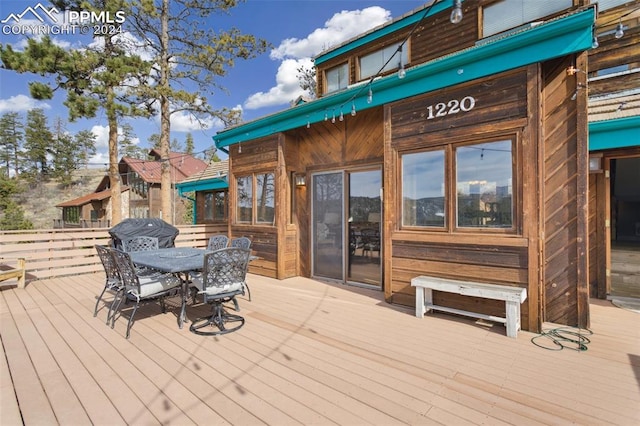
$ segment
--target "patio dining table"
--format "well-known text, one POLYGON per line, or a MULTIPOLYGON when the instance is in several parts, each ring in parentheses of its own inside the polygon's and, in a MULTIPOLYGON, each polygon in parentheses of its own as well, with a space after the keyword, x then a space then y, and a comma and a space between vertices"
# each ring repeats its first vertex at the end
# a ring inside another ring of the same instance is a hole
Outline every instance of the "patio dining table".
POLYGON ((179 276, 182 282, 182 293, 181 308, 179 320, 179 326, 181 329, 186 318, 186 295, 188 291, 189 276, 193 272, 202 270, 204 261, 204 255, 208 251, 203 249, 184 247, 173 247, 147 251, 131 252, 130 254, 132 261, 135 265, 144 267, 162 272, 175 274, 179 276))

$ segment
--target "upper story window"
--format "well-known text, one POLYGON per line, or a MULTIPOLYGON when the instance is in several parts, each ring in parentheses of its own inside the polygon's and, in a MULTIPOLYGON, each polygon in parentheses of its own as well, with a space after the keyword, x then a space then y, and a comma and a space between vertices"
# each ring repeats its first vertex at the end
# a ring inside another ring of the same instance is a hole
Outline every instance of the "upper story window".
POLYGON ((460 230, 473 229, 514 230, 514 200, 512 187, 514 164, 513 139, 503 139, 470 144, 453 144, 429 151, 407 153, 401 156, 402 190, 402 227, 460 230))
POLYGON ((598 9, 599 11, 603 11, 609 9, 625 4, 626 3, 630 1, 628 0, 591 0, 590 4, 591 3, 597 3, 598 5, 598 9))
POLYGON ((376 74, 392 70, 398 69, 400 65, 400 60, 404 64, 408 64, 408 45, 404 46, 400 53, 398 50, 400 43, 395 43, 397 44, 390 45, 380 50, 370 53, 359 58, 359 79, 362 80, 376 75, 376 74))
POLYGON ((483 7, 483 20, 482 37, 487 37, 501 32, 539 19, 555 13, 572 7, 573 0, 534 1, 530 0, 501 0, 483 7))
POLYGON ((325 93, 330 93, 347 88, 349 81, 348 63, 345 63, 332 68, 325 71, 325 93))
POLYGON ((237 178, 236 223, 258 224, 274 224, 275 220, 275 173, 256 173, 251 175, 237 178))
POLYGON ((209 191, 204 193, 204 220, 208 222, 214 222, 225 221, 227 218, 227 191, 209 191))

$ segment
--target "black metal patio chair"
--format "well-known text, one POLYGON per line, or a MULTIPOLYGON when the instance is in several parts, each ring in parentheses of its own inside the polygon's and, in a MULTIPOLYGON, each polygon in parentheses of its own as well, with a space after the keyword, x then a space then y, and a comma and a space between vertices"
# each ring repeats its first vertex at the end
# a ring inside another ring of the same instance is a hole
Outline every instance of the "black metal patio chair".
POLYGON ((114 298, 109 307, 109 310, 107 315, 106 324, 110 321, 117 295, 123 288, 122 282, 115 263, 109 248, 101 245, 95 245, 95 248, 103 266, 105 273, 105 285, 97 299, 94 311, 94 317, 98 316, 97 315, 99 305, 106 291, 114 293, 114 298))
POLYGON ((209 238, 207 249, 211 251, 213 251, 221 249, 227 247, 229 242, 229 237, 228 239, 227 235, 221 234, 217 234, 219 235, 214 235, 209 238))
MULTIPOLYGON (((229 244, 230 247, 234 247, 246 249, 251 249, 252 240, 247 237, 244 236, 232 238, 229 244)), ((246 289, 246 293, 249 301, 251 301, 251 294, 250 289, 248 285, 245 280, 244 289, 246 289)), ((236 300, 234 300, 234 304, 237 312, 240 309, 236 300)), ((244 290, 243 293, 244 296, 244 290)))
POLYGON ((123 247, 123 251, 128 253, 133 252, 155 250, 159 249, 159 241, 157 237, 143 236, 137 236, 122 241, 123 247))
MULTIPOLYGON (((135 268, 128 253, 114 249, 109 249, 113 257, 124 287, 123 291, 120 292, 120 297, 115 308, 118 312, 123 299, 130 301, 135 302, 133 310, 129 317, 126 334, 127 339, 130 335, 130 330, 134 322, 134 317, 139 307, 140 303, 155 300, 159 300, 162 311, 162 313, 166 313, 165 297, 178 294, 182 297, 183 286, 181 280, 176 276, 169 273, 165 273, 149 270, 138 272, 135 268)), ((112 317, 112 328, 114 327, 116 318, 116 312, 112 317)))
POLYGON ((194 320, 190 326, 190 331, 202 335, 216 335, 229 333, 237 330, 244 325, 245 319, 241 316, 227 312, 223 304, 234 300, 236 296, 243 293, 251 250, 234 247, 227 247, 204 255, 203 273, 194 277, 191 284, 198 289, 198 293, 203 296, 204 302, 212 304, 212 315, 194 320), (211 326, 212 330, 203 330, 211 326))

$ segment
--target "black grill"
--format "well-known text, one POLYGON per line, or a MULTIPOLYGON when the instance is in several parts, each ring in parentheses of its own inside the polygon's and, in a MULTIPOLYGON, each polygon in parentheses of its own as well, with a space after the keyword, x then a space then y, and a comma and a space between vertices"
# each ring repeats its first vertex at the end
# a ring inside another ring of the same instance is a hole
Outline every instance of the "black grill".
POLYGON ((109 234, 111 235, 113 248, 122 249, 122 241, 137 236, 144 236, 157 237, 160 248, 175 247, 175 239, 180 231, 177 228, 159 218, 139 218, 125 219, 110 229, 109 234))

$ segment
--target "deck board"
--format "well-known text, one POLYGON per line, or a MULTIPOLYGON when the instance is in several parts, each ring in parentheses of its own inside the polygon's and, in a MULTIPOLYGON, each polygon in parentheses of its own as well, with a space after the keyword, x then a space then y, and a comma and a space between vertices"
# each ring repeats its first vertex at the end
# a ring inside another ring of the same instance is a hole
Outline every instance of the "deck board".
MULTIPOLYGON (((413 310, 385 303, 381 291, 334 285, 303 278, 276 280, 251 274, 252 303, 240 297, 241 311, 247 322, 239 332, 217 337, 199 336, 177 327, 178 299, 170 299, 166 315, 154 303, 141 307, 129 339, 124 339, 128 312, 117 319, 114 330, 105 324, 110 295, 106 296, 96 318, 92 317, 96 298, 104 283, 104 276, 100 273, 30 282, 25 289, 3 288, 0 292, 0 337, 3 344, 1 425, 28 424, 239 424, 316 425, 347 424, 519 424, 610 424, 627 425, 640 423, 640 316, 604 301, 591 302, 592 332, 587 351, 548 351, 530 343, 534 333, 520 332, 516 340, 505 337, 504 326, 438 313, 415 319, 413 310)), ((208 314, 209 306, 190 302, 187 315, 191 319, 208 314)))

